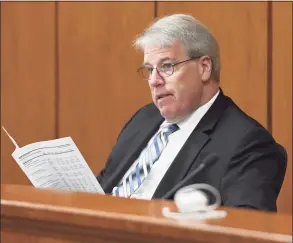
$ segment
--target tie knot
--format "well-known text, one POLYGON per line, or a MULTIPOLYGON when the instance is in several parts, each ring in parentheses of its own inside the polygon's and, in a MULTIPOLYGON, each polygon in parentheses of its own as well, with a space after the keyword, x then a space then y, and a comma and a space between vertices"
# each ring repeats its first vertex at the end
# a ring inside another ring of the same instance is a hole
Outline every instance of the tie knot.
POLYGON ((168 137, 168 136, 179 129, 178 125, 176 124, 168 124, 167 126, 163 127, 162 132, 164 135, 168 137))

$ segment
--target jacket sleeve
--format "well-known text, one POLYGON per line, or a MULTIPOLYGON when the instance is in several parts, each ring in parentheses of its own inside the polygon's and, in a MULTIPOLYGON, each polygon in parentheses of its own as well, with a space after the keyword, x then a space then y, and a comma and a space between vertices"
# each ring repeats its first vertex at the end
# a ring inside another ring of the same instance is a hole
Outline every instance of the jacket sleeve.
MULTIPOLYGON (((111 153, 106 162, 106 165, 100 172, 96 177, 100 184, 102 181, 103 177, 105 174, 107 166, 110 163, 111 159, 111 153)), ((121 131, 118 136, 117 140, 118 140, 120 136, 127 127, 131 122, 137 115, 140 112, 145 108, 143 106, 142 108, 135 112, 133 115, 123 127, 121 131)))
POLYGON ((276 201, 284 178, 286 159, 279 149, 277 144, 270 135, 270 134, 260 127, 256 127, 246 132, 244 137, 236 147, 236 149, 227 166, 225 174, 221 182, 221 188, 222 202, 224 206, 241 207, 257 209, 269 211, 277 211, 276 201))

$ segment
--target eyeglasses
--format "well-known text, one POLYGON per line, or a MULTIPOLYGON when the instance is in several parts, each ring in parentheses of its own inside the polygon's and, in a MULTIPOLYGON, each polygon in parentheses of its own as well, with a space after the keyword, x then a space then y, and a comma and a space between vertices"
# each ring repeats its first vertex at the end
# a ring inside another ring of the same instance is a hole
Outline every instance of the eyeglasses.
POLYGON ((160 76, 164 77, 168 77, 172 75, 174 72, 174 67, 177 65, 193 60, 202 57, 200 56, 196 57, 194 57, 186 60, 175 63, 162 63, 160 64, 156 67, 145 66, 141 66, 137 71, 142 78, 146 80, 149 80, 151 77, 153 70, 156 69, 160 76))

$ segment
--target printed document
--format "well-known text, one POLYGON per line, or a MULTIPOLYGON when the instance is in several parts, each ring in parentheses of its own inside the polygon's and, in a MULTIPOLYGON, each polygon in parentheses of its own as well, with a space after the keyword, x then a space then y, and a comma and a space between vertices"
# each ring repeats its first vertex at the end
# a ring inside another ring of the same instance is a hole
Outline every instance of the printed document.
POLYGON ((104 194, 103 190, 77 147, 71 137, 67 137, 53 140, 38 142, 27 145, 21 148, 17 145, 15 141, 7 132, 4 127, 2 127, 14 144, 16 148, 12 155, 20 167, 24 172, 31 182, 36 188, 52 188, 64 190, 98 193, 104 194))

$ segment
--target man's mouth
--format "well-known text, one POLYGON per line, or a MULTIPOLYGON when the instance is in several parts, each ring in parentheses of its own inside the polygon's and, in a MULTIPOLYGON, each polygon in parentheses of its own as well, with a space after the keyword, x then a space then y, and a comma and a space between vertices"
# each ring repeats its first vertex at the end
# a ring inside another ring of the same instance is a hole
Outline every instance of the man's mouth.
POLYGON ((173 96, 172 95, 171 93, 167 93, 163 94, 160 94, 155 97, 157 98, 155 99, 160 100, 169 96, 173 96))

